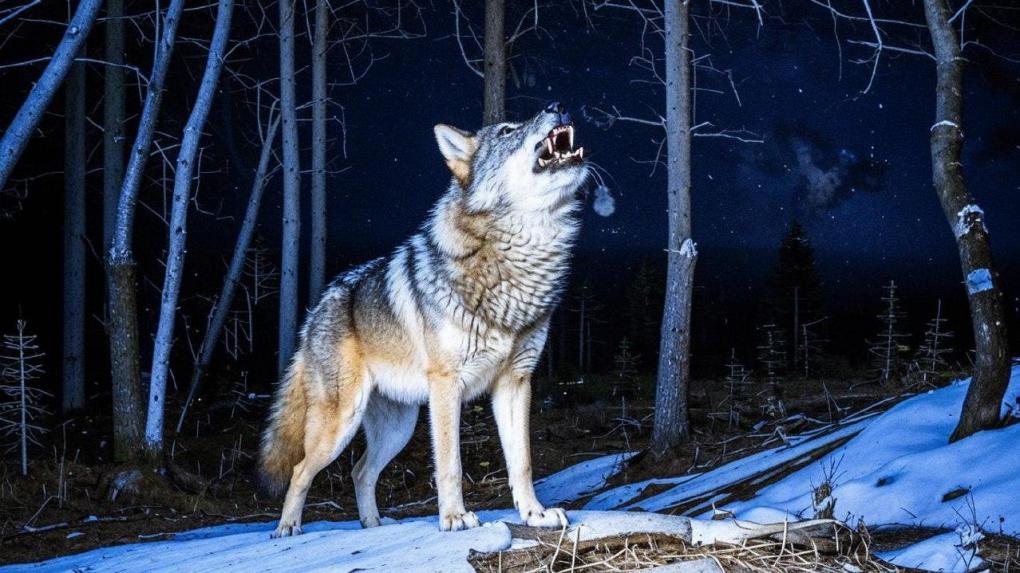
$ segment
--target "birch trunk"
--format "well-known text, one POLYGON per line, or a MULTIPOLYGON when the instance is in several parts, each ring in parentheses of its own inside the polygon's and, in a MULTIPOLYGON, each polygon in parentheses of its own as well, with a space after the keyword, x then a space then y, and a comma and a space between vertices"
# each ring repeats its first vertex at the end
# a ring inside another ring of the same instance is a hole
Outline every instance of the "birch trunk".
POLYGON ((62 84, 76 56, 81 50, 95 20, 103 0, 81 0, 67 28, 61 41, 40 78, 33 86, 24 102, 0 139, 0 189, 4 188, 10 175, 29 141, 30 137, 57 90, 62 84))
POLYGON ((66 414, 80 409, 84 406, 85 392, 84 351, 85 321, 85 267, 86 263, 85 238, 86 225, 85 200, 86 159, 85 140, 85 68, 83 62, 74 63, 68 74, 65 89, 65 191, 64 206, 63 315, 63 359, 62 412, 66 414))
POLYGON ((271 123, 264 140, 258 165, 253 182, 245 213, 221 292, 214 305, 209 326, 203 338, 190 382, 188 395, 176 427, 176 432, 180 433, 188 410, 200 388, 202 378, 212 360, 221 331, 229 315, 237 286, 241 279, 247 252, 250 246, 256 225, 259 210, 266 181, 274 143, 279 124, 279 118, 275 118, 271 123))
POLYGON ((667 281, 663 314, 656 390, 655 415, 651 447, 652 456, 659 459, 671 454, 675 447, 686 440, 689 434, 688 405, 690 318, 694 268, 697 254, 691 235, 690 195, 691 175, 690 166, 691 148, 692 70, 689 47, 689 0, 665 2, 666 129, 667 133, 668 253, 667 281))
POLYGON ((283 199, 280 301, 279 315, 278 372, 282 374, 289 362, 295 346, 298 308, 299 248, 300 234, 300 169, 298 131, 296 112, 294 55, 294 38, 295 0, 280 0, 278 4, 280 25, 279 33, 283 174, 283 199))
POLYGON ((983 213, 976 205, 965 184, 961 161, 963 142, 962 122, 964 61, 956 34, 949 21, 951 12, 946 0, 924 0, 925 13, 933 44, 937 68, 936 115, 930 138, 934 187, 956 240, 970 307, 976 354, 975 370, 963 406, 959 422, 950 438, 951 442, 967 437, 978 431, 995 427, 999 423, 1003 397, 1009 381, 1009 359, 1005 312, 983 213))
POLYGON ((317 301, 325 283, 325 266, 327 237, 326 198, 326 101, 327 94, 326 59, 329 7, 326 0, 317 0, 315 15, 315 29, 312 52, 312 146, 311 195, 311 241, 309 275, 309 304, 313 304, 317 301))
POLYGON ((145 453, 151 459, 158 459, 163 449, 163 427, 167 381, 181 278, 184 262, 187 231, 187 211, 198 146, 204 125, 213 101, 229 39, 233 0, 219 0, 214 31, 203 76, 195 103, 185 127, 176 164, 169 231, 169 244, 164 282, 161 297, 160 313, 153 353, 145 434, 145 453))
POLYGON ((484 59, 484 102, 483 125, 488 125, 505 121, 506 65, 505 8, 503 0, 485 0, 484 59))
POLYGON ((125 461, 135 458, 141 450, 143 423, 136 307, 136 267, 132 247, 133 222, 139 187, 149 153, 163 95, 163 86, 175 43, 177 28, 185 0, 172 0, 163 18, 160 37, 156 39, 154 62, 146 92, 146 98, 119 195, 112 244, 109 251, 107 265, 111 375, 113 405, 114 461, 125 461))
POLYGON ((124 62, 124 41, 123 0, 106 0, 106 17, 105 57, 108 64, 104 69, 104 102, 103 183, 103 251, 108 251, 112 246, 120 189, 124 174, 124 149, 125 91, 124 70, 121 66, 124 62))

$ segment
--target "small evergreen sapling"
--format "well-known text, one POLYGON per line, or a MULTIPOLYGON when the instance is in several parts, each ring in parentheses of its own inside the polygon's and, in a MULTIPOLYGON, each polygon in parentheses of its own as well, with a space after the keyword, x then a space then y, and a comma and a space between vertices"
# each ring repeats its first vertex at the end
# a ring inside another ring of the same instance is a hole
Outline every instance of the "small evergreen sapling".
POLYGON ((782 389, 783 380, 782 373, 783 368, 786 363, 785 342, 782 337, 781 331, 776 324, 770 323, 760 327, 762 342, 758 347, 758 359, 764 373, 770 395, 767 411, 771 416, 783 417, 787 414, 782 389))
POLYGON ((926 328, 924 342, 918 350, 916 357, 917 373, 922 383, 930 384, 936 381, 940 373, 944 372, 949 366, 946 356, 953 352, 950 342, 953 337, 953 332, 944 324, 949 321, 942 315, 942 302, 939 298, 935 317, 929 321, 926 328))
POLYGON ((735 350, 731 348, 731 355, 729 361, 726 365, 727 371, 725 382, 727 388, 729 405, 728 416, 728 428, 739 424, 741 413, 747 410, 747 403, 749 399, 748 390, 751 372, 738 361, 735 350))
POLYGON ((904 318, 896 292, 897 286, 893 280, 884 288, 888 293, 881 299, 885 304, 885 310, 878 316, 881 326, 880 331, 874 340, 869 341, 869 351, 873 357, 873 368, 875 372, 875 380, 885 387, 899 378, 901 354, 904 348, 901 342, 909 336, 898 330, 904 318))
POLYGON ((44 373, 42 361, 44 354, 39 348, 36 342, 36 336, 27 334, 26 329, 27 323, 23 320, 17 320, 15 334, 4 335, 0 352, 0 437, 16 436, 15 444, 7 450, 20 450, 21 466, 22 475, 27 475, 28 463, 27 451, 30 442, 39 445, 38 436, 46 430, 39 424, 39 420, 50 413, 44 405, 44 401, 53 395, 34 384, 44 373))

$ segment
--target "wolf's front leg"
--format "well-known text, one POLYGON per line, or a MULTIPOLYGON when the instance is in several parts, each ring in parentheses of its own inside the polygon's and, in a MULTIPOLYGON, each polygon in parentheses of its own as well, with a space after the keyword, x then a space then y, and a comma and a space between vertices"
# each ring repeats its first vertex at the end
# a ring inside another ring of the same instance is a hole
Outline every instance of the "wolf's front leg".
POLYGON ((440 529, 444 531, 456 531, 480 526, 480 522, 474 513, 465 510, 462 491, 462 470, 459 440, 461 397, 457 380, 451 377, 444 377, 440 380, 430 380, 429 410, 438 495, 440 529))
POLYGON ((530 374, 518 374, 505 375, 497 381, 492 394, 493 411, 506 461, 509 480, 515 506, 518 510, 521 518, 527 525, 535 527, 565 527, 568 523, 565 512, 558 508, 546 509, 538 500, 533 487, 530 445, 530 374))

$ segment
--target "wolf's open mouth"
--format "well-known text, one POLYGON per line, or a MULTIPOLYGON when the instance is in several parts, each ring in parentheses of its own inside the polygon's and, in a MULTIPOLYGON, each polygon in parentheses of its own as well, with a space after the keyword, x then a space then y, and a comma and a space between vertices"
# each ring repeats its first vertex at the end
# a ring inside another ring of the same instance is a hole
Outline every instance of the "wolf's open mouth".
POLYGON ((538 159, 538 168, 544 168, 551 165, 555 167, 571 163, 579 163, 583 161, 584 151, 583 147, 574 148, 574 129, 572 125, 567 124, 556 127, 542 140, 536 146, 536 150, 541 149, 538 159))

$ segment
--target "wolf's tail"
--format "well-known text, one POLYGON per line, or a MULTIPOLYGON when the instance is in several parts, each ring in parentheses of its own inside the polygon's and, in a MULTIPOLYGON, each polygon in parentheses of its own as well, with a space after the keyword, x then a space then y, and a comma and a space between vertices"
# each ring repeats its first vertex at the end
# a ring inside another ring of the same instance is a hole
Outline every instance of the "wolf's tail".
POLYGON ((269 419, 269 424, 262 436, 259 470, 259 480, 261 488, 271 496, 279 496, 286 490, 294 467, 303 459, 306 409, 306 374, 307 366, 300 350, 294 357, 281 383, 275 393, 269 419))

